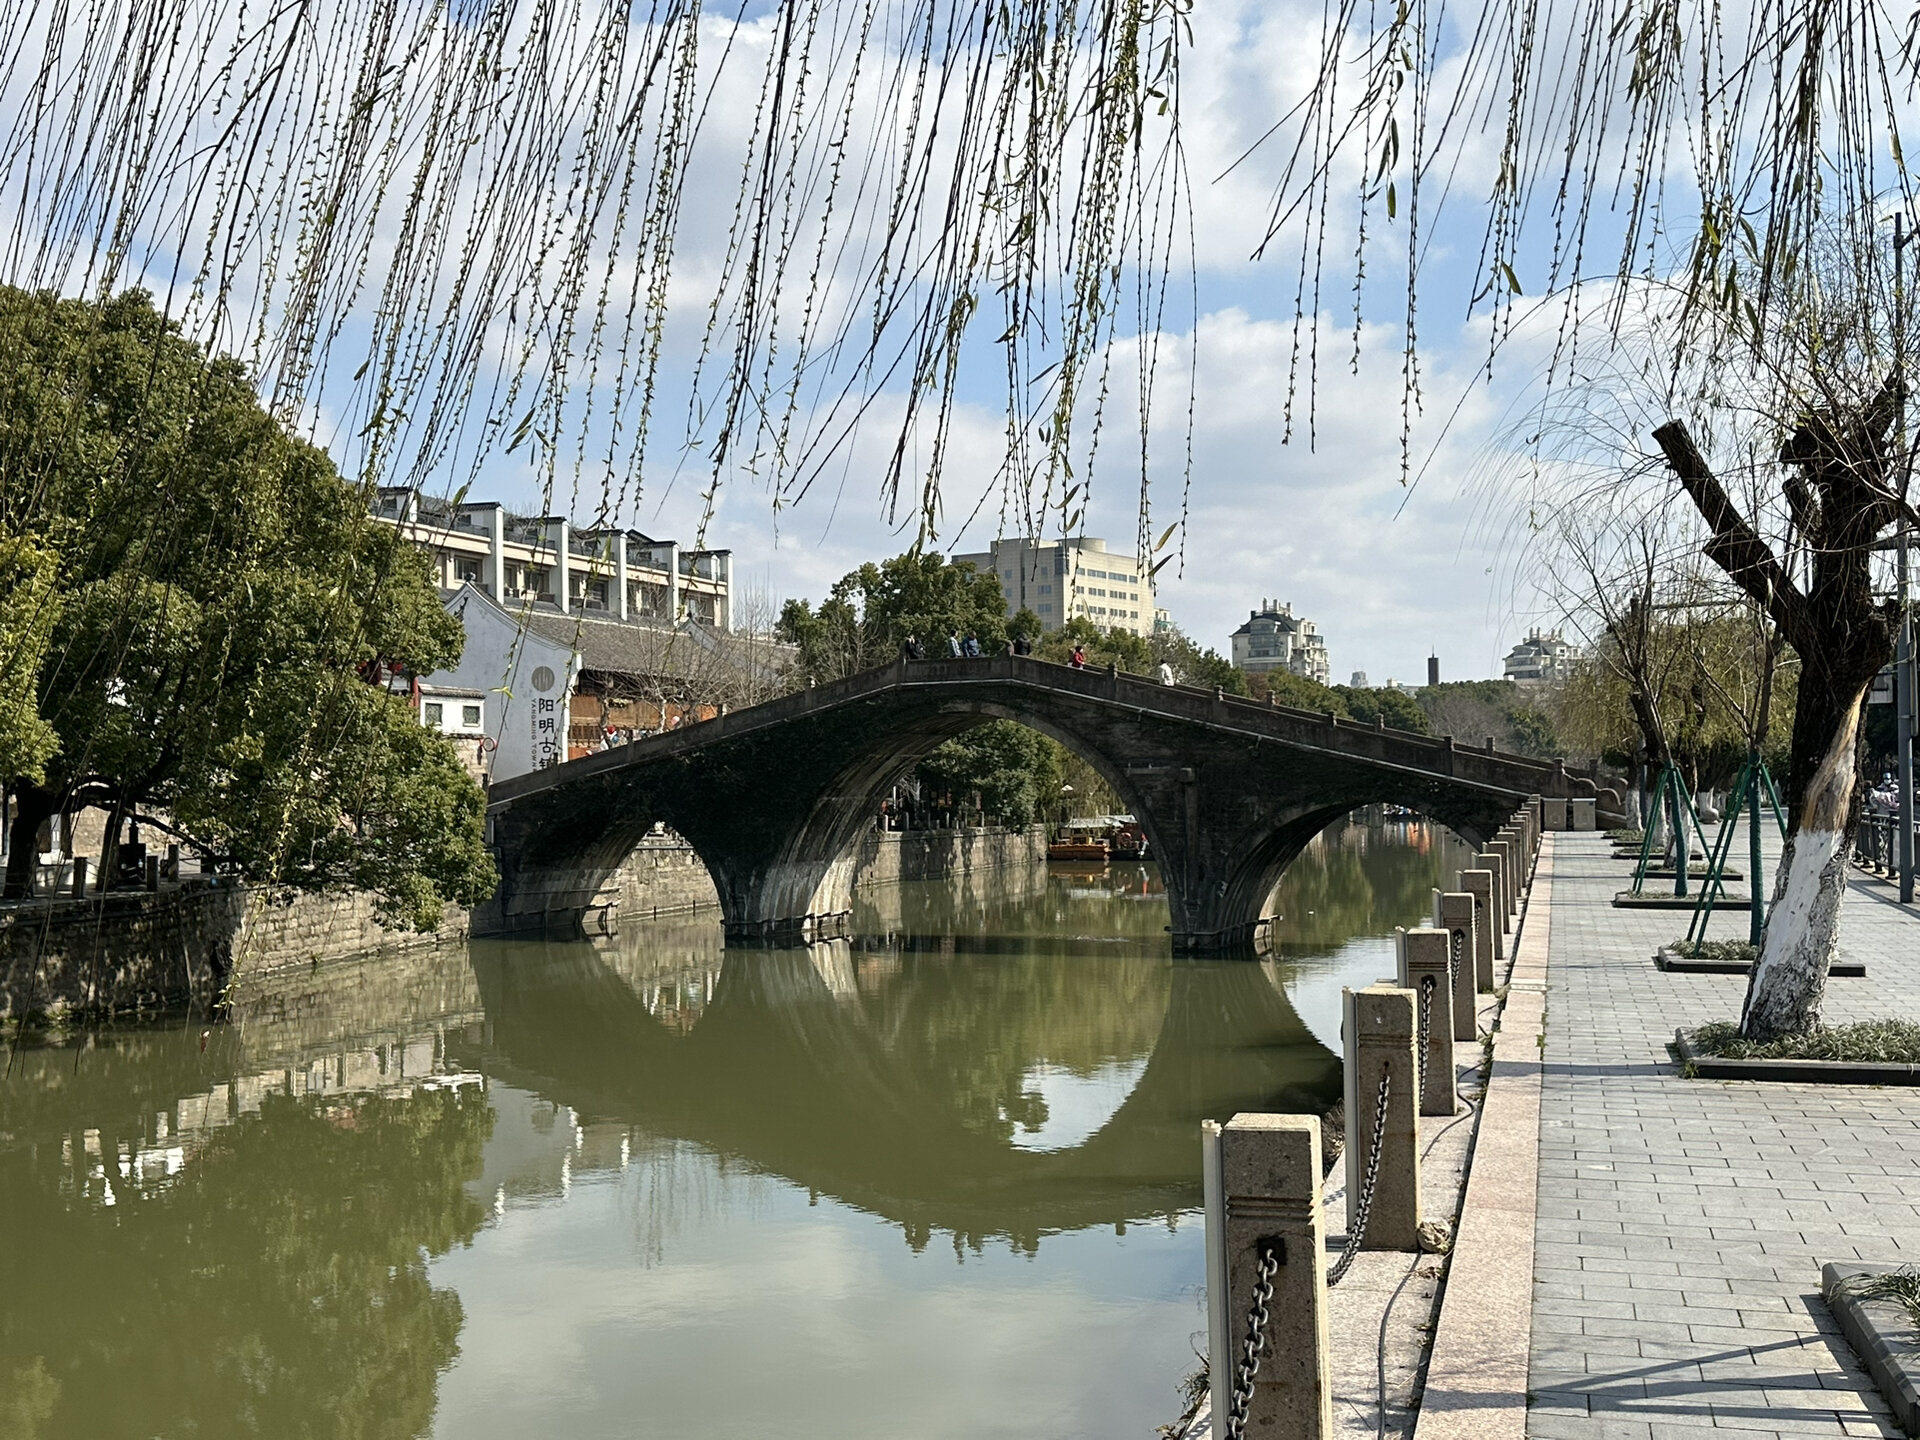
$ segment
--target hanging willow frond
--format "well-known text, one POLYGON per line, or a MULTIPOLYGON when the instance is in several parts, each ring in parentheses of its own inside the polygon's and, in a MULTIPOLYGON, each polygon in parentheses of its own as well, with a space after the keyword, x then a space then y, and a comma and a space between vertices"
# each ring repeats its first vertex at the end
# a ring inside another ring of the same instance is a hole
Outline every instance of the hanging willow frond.
POLYGON ((507 452, 535 463, 548 506, 587 499, 602 521, 629 509, 642 488, 666 397, 686 401, 686 430, 667 449, 705 469, 708 514, 719 486, 751 474, 781 507, 802 497, 865 420, 896 436, 875 483, 886 512, 930 541, 940 531, 942 462, 958 405, 980 388, 974 349, 999 337, 1006 383, 1005 507, 1036 529, 1056 504, 1119 319, 1156 326, 1164 313, 1184 185, 1173 118, 1187 0, 796 0, 715 17, 699 1, 402 0, 19 0, 0 17, 0 283, 75 295, 146 287, 191 339, 244 358, 275 415, 324 442, 347 474, 450 492, 507 452))
MULTIPOLYGON (((1635 281, 1680 287, 1685 296, 1675 346, 1739 326, 1752 338, 1809 251, 1839 234, 1857 251, 1886 247, 1885 214, 1914 197, 1903 156, 1915 82, 1914 17, 1868 0, 1760 0, 1744 8, 1705 0, 1497 0, 1467 17, 1428 0, 1366 5, 1328 4, 1316 71, 1299 106, 1260 142, 1282 157, 1265 251, 1297 251, 1303 293, 1317 296, 1329 222, 1356 236, 1358 284, 1367 278, 1370 201, 1407 216, 1393 243, 1405 289, 1406 396, 1418 404, 1417 312, 1436 298, 1489 317, 1489 361, 1511 331, 1518 297, 1552 295, 1560 313, 1549 382, 1567 377, 1583 329, 1611 337, 1640 323, 1625 309, 1635 281), (1444 225, 1452 251, 1477 228, 1480 239, 1470 287, 1450 283, 1459 258, 1446 256, 1439 276, 1430 244, 1444 225), (1582 304, 1582 290, 1599 287, 1605 301, 1582 304)), ((1312 404, 1315 369, 1294 375, 1288 413, 1312 404)), ((1298 324, 1312 326, 1318 309, 1302 303, 1298 324)))

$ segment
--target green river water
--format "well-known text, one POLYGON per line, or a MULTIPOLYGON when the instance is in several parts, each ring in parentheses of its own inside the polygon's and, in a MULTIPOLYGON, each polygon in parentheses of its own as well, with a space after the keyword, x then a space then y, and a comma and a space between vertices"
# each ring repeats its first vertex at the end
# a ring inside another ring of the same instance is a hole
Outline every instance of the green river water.
POLYGON ((1417 922, 1464 848, 1426 825, 1354 823, 1331 831, 1291 868, 1277 899, 1276 952, 1267 962, 1174 962, 1153 867, 995 876, 970 886, 905 885, 861 897, 856 941, 785 952, 723 950, 713 915, 635 925, 602 945, 497 943, 278 974, 247 991, 230 1026, 193 1020, 30 1039, 11 1054, 0 1101, 0 1437, 698 1437, 702 1440, 1150 1437, 1173 1414, 1202 1329, 1197 1122, 1251 1108, 1322 1112, 1339 1097, 1338 994, 1391 971, 1391 927, 1417 922))

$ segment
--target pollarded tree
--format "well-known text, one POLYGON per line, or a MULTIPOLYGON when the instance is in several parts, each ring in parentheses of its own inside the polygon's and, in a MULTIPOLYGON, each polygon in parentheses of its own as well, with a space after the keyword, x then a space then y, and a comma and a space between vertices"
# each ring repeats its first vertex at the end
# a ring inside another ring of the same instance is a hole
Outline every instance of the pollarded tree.
MULTIPOLYGON (((1846 882, 1846 837, 1856 794, 1855 755, 1866 688, 1892 654, 1897 606, 1889 596, 1892 569, 1878 548, 1891 530, 1916 521, 1906 490, 1910 466, 1899 436, 1906 392, 1897 371, 1911 340, 1893 320, 1912 323, 1889 291, 1887 246, 1855 248, 1842 236, 1801 263, 1737 326, 1680 325, 1683 292, 1652 290, 1630 298, 1640 326, 1632 341, 1580 362, 1577 418, 1544 417, 1538 432, 1576 437, 1544 469, 1571 524, 1605 529, 1621 516, 1661 516, 1679 550, 1703 555, 1681 597, 1695 611, 1708 601, 1724 619, 1751 605, 1775 634, 1765 645, 1735 647, 1763 672, 1776 645, 1797 662, 1791 740, 1783 788, 1792 832, 1742 1020, 1749 1039, 1784 1037, 1817 1026, 1846 882), (1623 470, 1620 453, 1650 435, 1656 446, 1623 470)), ((1720 695, 1745 743, 1765 743, 1773 702, 1764 672, 1759 683, 1720 695)), ((1708 653, 1691 644, 1683 652, 1690 665, 1708 653)))
POLYGON ((1894 377, 1868 397, 1808 411, 1787 434, 1777 453, 1785 471, 1781 488, 1790 516, 1790 546, 1783 560, 1712 470, 1683 420, 1670 421, 1654 433, 1674 473, 1712 530, 1704 552, 1763 610, 1801 660, 1786 796, 1792 828, 1760 954, 1751 976, 1741 1024, 1745 1037, 1762 1041, 1805 1031, 1818 1024, 1827 976, 1837 949, 1839 907, 1846 890, 1851 822, 1856 804, 1856 752, 1867 689, 1893 654, 1897 607, 1875 598, 1872 573, 1875 543, 1894 525, 1912 524, 1903 459, 1891 441, 1905 386, 1894 377), (1789 566, 1802 559, 1803 584, 1789 566))
POLYGON ((381 896, 389 918, 425 927, 437 920, 443 898, 471 905, 490 893, 494 871, 481 839, 482 798, 447 741, 420 728, 406 699, 369 680, 409 667, 419 674, 456 663, 463 632, 440 604, 419 553, 370 517, 363 491, 341 480, 325 453, 291 437, 262 410, 245 370, 182 339, 137 292, 95 304, 0 289, 0 514, 0 523, 53 557, 58 605, 44 651, 22 681, 58 747, 32 768, 15 759, 7 776, 18 805, 8 877, 9 894, 25 890, 36 827, 49 815, 91 804, 109 812, 107 876, 122 823, 134 817, 167 826, 266 884, 298 888, 364 887, 381 896))

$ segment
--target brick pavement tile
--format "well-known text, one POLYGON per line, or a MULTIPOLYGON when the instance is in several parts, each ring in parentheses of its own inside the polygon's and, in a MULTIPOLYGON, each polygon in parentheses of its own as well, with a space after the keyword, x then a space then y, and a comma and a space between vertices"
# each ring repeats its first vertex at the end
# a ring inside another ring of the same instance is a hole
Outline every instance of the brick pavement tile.
MULTIPOLYGON (((1920 1206, 1911 1187, 1920 1163, 1920 1090, 1681 1081, 1666 1048, 1673 1026, 1736 1013, 1745 987, 1740 977, 1669 976, 1648 964, 1649 949, 1672 936, 1673 916, 1616 912, 1609 903, 1625 867, 1609 858, 1604 837, 1556 835, 1541 1110, 1536 1312, 1535 1366, 1564 1391, 1579 1364, 1591 1414, 1530 1414, 1527 1433, 1543 1440, 1691 1440, 1892 1434, 1884 1407, 1817 1298, 1819 1264, 1827 1259, 1920 1257, 1920 1206), (1634 1318, 1566 1311, 1632 1305, 1634 1318)), ((1920 1018, 1920 965, 1905 964, 1920 946, 1915 916, 1885 902, 1885 886, 1857 884, 1842 913, 1841 950, 1874 966, 1873 983, 1836 981, 1827 992, 1833 1021, 1896 1013, 1920 1018)), ((1711 936, 1741 934, 1744 916, 1715 917, 1711 936)))

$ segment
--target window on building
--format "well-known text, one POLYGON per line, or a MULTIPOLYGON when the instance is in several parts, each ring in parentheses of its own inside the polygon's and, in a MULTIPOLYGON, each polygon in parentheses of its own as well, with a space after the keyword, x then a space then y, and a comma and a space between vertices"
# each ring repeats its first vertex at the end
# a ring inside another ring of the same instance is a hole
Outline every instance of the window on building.
POLYGON ((462 726, 471 729, 479 728, 482 723, 482 708, 479 703, 462 704, 462 726))
POLYGON ((437 729, 443 727, 443 704, 436 702, 425 702, 424 707, 424 724, 437 729))
POLYGON ((478 558, 462 558, 457 561, 456 575, 459 582, 479 584, 481 580, 482 564, 478 558))

